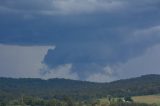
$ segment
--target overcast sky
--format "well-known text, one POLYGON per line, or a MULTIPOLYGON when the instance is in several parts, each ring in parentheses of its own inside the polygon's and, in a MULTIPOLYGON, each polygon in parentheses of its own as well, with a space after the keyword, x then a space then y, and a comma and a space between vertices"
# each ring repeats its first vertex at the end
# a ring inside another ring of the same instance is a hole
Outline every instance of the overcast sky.
POLYGON ((0 0, 0 77, 13 77, 20 78, 18 77, 35 78, 63 78, 101 82, 105 82, 148 74, 160 74, 160 4, 160 0, 0 0))

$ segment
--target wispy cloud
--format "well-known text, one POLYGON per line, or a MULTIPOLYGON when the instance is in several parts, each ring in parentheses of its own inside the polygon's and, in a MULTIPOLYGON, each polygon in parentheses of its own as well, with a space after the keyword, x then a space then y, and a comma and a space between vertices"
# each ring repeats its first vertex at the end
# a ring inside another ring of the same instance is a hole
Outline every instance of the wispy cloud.
POLYGON ((47 66, 46 65, 42 65, 42 69, 41 67, 40 72, 42 76, 40 77, 44 78, 48 78, 46 79, 51 78, 60 78, 71 79, 78 80, 79 78, 78 74, 74 72, 72 72, 72 64, 66 64, 59 66, 53 69, 51 69, 47 66))

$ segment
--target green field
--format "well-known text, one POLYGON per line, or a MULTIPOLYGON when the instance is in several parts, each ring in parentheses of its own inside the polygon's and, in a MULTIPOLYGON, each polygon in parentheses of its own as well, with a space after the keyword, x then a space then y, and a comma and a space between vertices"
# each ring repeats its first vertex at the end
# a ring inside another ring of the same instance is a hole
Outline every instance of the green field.
POLYGON ((133 101, 139 103, 144 103, 151 104, 155 104, 160 105, 160 95, 150 95, 146 96, 138 96, 132 97, 133 101))
MULTIPOLYGON (((159 106, 160 106, 160 95, 148 95, 144 96, 136 96, 132 97, 132 98, 135 104, 136 103, 140 103, 151 104, 155 104, 159 106)), ((98 99, 100 100, 100 104, 109 104, 109 102, 107 98, 102 98, 104 99, 98 99)), ((113 101, 117 101, 119 99, 117 98, 112 98, 113 101)), ((121 99, 122 99, 122 98, 121 97, 121 99)))

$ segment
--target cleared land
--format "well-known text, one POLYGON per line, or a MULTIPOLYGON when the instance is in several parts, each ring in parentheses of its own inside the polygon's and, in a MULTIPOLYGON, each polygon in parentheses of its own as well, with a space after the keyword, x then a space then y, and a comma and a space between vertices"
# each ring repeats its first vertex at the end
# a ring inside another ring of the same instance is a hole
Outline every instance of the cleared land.
MULTIPOLYGON (((160 95, 147 95, 145 96, 136 96, 132 97, 132 98, 135 103, 140 103, 153 104, 158 104, 156 105, 160 106, 160 95)), ((104 99, 98 99, 100 100, 100 104, 109 104, 109 100, 106 98, 102 98, 104 99)), ((118 98, 112 98, 112 101, 117 101, 118 98)), ((121 97, 121 99, 122 99, 122 98, 121 97)))
POLYGON ((135 101, 133 102, 142 103, 152 104, 156 104, 160 105, 160 95, 150 95, 146 96, 136 96, 131 98, 135 101))

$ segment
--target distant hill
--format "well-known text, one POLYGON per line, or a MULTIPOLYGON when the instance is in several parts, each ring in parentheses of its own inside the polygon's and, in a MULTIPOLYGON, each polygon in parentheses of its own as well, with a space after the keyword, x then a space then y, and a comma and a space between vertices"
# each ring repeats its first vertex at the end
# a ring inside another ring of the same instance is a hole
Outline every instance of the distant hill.
POLYGON ((59 99, 64 96, 68 96, 73 98, 76 99, 85 99, 94 98, 105 97, 109 95, 114 96, 125 96, 144 95, 148 95, 160 93, 160 75, 144 75, 144 76, 128 79, 120 80, 108 83, 96 83, 84 81, 80 81, 64 79, 52 79, 46 80, 30 78, 22 78, 18 79, 10 78, 0 78, 0 100, 6 99, 12 99, 21 97, 22 95, 26 96, 30 96, 46 98, 59 98, 59 99))

